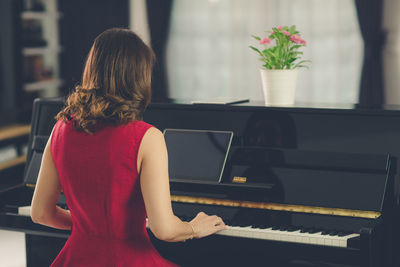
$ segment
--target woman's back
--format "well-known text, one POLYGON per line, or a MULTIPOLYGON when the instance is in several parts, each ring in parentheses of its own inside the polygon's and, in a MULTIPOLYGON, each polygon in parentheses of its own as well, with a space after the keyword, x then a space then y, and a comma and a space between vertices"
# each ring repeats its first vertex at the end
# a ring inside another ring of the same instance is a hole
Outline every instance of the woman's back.
POLYGON ((32 201, 31 217, 34 222, 59 229, 72 230, 71 235, 52 266, 169 266, 173 265, 161 257, 151 244, 145 226, 146 213, 149 227, 155 237, 168 242, 177 242, 210 235, 226 227, 221 218, 217 216, 209 216, 201 212, 190 222, 184 222, 174 215, 170 197, 168 167, 168 155, 163 134, 157 129, 140 121, 151 96, 151 74, 155 57, 153 51, 134 33, 126 29, 114 28, 105 31, 96 38, 88 55, 82 77, 82 81, 68 97, 64 108, 57 116, 58 121, 43 153, 42 162, 32 201), (55 205, 62 189, 65 194, 70 212, 55 205), (138 173, 140 168, 140 180, 138 173))
POLYGON ((120 126, 106 126, 92 134, 88 134, 74 129, 72 122, 58 121, 53 132, 51 142, 51 152, 67 202, 72 217, 73 225, 71 237, 52 266, 141 266, 168 265, 169 263, 160 257, 151 244, 145 226, 146 212, 140 187, 139 176, 137 170, 137 156, 139 147, 144 134, 152 126, 141 121, 136 121, 120 126))

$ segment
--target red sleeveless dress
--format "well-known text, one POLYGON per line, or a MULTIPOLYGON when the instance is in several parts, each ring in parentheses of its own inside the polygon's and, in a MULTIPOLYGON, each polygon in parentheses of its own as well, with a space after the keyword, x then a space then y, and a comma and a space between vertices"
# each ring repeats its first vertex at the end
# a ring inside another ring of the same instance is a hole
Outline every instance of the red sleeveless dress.
POLYGON ((75 130, 72 122, 64 122, 60 120, 56 123, 51 140, 51 152, 67 202, 72 218, 72 232, 65 245, 51 266, 55 267, 62 266, 84 267, 99 266, 177 266, 160 256, 153 246, 147 233, 145 225, 146 213, 140 187, 139 176, 137 170, 137 154, 142 138, 151 125, 141 121, 131 122, 122 126, 107 126, 91 135, 75 130))

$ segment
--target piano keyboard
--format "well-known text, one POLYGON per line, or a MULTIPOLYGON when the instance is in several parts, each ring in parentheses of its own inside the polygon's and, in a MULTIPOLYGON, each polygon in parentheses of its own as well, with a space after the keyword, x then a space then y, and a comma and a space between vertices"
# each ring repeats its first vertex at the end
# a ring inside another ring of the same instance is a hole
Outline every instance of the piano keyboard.
POLYGON ((321 231, 313 233, 307 232, 303 232, 300 230, 295 231, 275 229, 271 227, 265 229, 255 228, 248 226, 246 227, 228 226, 228 228, 217 233, 219 235, 232 236, 237 237, 257 239, 276 241, 290 242, 317 245, 335 247, 348 247, 348 239, 359 237, 359 234, 355 233, 350 233, 346 234, 342 233, 336 233, 330 234, 326 232, 321 231))
MULTIPOLYGON (((227 229, 220 231, 215 234, 219 235, 228 236, 245 238, 266 240, 288 242, 308 244, 335 247, 348 247, 348 240, 359 237, 359 233, 350 233, 330 232, 311 230, 307 231, 299 229, 295 230, 290 228, 275 227, 271 227, 263 229, 250 226, 228 226, 227 229)), ((18 211, 19 215, 30 216, 30 206, 23 207, 19 207, 18 211)))

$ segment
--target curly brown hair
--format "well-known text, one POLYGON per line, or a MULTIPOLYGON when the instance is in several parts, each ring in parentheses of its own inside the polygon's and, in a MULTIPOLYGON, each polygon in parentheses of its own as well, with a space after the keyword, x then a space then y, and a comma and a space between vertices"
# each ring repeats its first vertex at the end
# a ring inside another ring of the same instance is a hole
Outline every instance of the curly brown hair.
POLYGON ((56 119, 73 120, 75 129, 89 133, 93 133, 99 125, 105 124, 120 125, 136 120, 141 120, 143 112, 149 103, 151 98, 151 75, 155 57, 154 53, 136 34, 129 30, 118 28, 114 28, 105 31, 96 38, 87 58, 82 77, 82 81, 68 97, 64 109, 56 115, 56 119))

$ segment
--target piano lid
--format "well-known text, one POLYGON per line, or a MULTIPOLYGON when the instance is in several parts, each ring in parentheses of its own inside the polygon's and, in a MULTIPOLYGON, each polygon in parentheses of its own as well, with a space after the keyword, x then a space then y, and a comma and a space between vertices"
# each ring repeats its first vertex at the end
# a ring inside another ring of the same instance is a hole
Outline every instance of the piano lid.
POLYGON ((219 184, 200 183, 192 184, 182 184, 171 183, 172 200, 175 202, 260 209, 330 215, 366 218, 378 218, 383 210, 388 190, 389 179, 393 179, 393 174, 390 155, 381 155, 327 152, 307 151, 249 147, 236 147, 231 150, 223 181, 219 184), (236 184, 231 181, 238 177, 245 178, 246 184, 236 184))
POLYGON ((393 168, 391 168, 391 156, 384 155, 310 151, 248 147, 236 147, 231 150, 224 178, 226 183, 236 177, 246 177, 248 185, 254 183, 265 183, 273 185, 271 195, 267 202, 282 204, 321 207, 331 208, 382 212, 389 182, 389 179, 393 179, 393 168))

